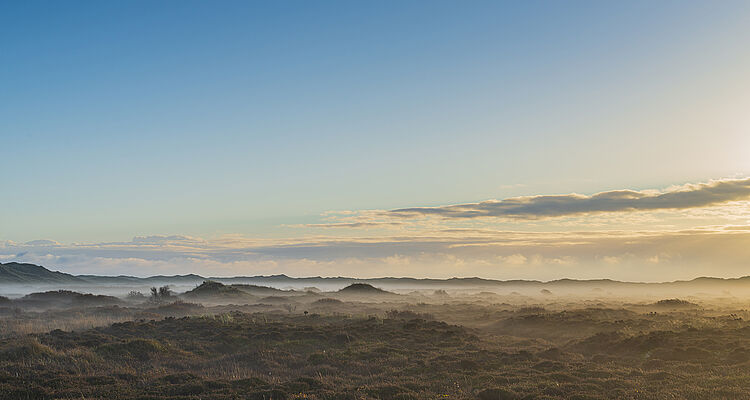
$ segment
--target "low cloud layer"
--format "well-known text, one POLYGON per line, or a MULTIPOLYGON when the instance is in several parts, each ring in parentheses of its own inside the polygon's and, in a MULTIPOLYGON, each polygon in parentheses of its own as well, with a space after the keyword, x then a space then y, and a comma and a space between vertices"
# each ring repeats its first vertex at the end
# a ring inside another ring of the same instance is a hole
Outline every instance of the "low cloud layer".
POLYGON ((590 195, 535 196, 440 207, 332 212, 323 215, 321 223, 283 226, 290 234, 277 237, 249 237, 234 235, 206 238, 177 235, 138 236, 128 241, 97 243, 60 243, 49 239, 24 242, 0 241, 0 262, 17 261, 30 262, 73 273, 140 276, 195 273, 206 276, 263 275, 380 277, 401 276, 444 278, 474 276, 502 279, 608 278, 624 280, 660 281, 708 276, 733 277, 747 275, 747 261, 750 257, 750 206, 750 178, 720 180, 671 188, 663 191, 611 191, 590 195), (631 212, 673 210, 669 212, 631 212))
POLYGON ((517 219, 532 219, 578 215, 582 214, 690 209, 712 206, 729 202, 750 199, 750 178, 717 180, 706 183, 692 184, 670 189, 665 191, 645 191, 619 190, 603 192, 588 196, 576 194, 531 196, 434 207, 419 207, 398 209, 385 212, 389 217, 408 218, 424 216, 436 216, 448 219, 468 219, 488 217, 495 217, 517 219))
POLYGON ((176 236, 139 237, 129 242, 49 245, 6 242, 0 242, 0 262, 17 261, 36 263, 67 272, 112 275, 124 274, 140 276, 195 273, 212 276, 288 274, 294 276, 347 276, 362 277, 403 276, 449 278, 455 276, 476 276, 505 279, 609 278, 624 280, 662 280, 689 279, 703 275, 733 277, 747 275, 747 261, 750 257, 750 232, 736 227, 711 227, 701 229, 653 232, 616 231, 598 232, 526 232, 465 229, 451 229, 416 235, 353 238, 332 236, 271 241, 235 236, 210 239, 176 236))

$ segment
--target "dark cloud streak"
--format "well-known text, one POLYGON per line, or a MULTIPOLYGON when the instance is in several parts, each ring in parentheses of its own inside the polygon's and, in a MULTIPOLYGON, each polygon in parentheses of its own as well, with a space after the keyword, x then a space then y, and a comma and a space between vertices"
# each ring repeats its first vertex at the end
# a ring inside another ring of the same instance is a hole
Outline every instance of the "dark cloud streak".
POLYGON ((465 219, 491 217, 530 219, 566 216, 593 213, 686 209, 710 206, 750 198, 750 178, 743 179, 729 179, 689 185, 663 192, 656 192, 621 190, 603 192, 588 196, 576 194, 531 196, 436 207, 419 207, 398 209, 385 212, 392 217, 409 218, 423 216, 437 216, 450 219, 465 219))

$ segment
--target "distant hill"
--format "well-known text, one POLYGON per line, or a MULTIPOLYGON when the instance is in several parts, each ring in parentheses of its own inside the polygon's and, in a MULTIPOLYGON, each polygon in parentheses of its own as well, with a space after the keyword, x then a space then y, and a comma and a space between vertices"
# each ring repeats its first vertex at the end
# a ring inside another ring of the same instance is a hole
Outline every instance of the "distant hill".
POLYGON ((12 262, 10 263, 0 264, 0 284, 71 284, 86 283, 86 281, 76 276, 60 272, 52 271, 38 265, 12 262))
POLYGON ((190 299, 220 299, 224 300, 231 299, 250 299, 254 297, 248 293, 238 289, 232 286, 228 286, 218 282, 212 281, 205 281, 196 288, 182 294, 183 297, 190 299))
POLYGON ((655 302, 652 306, 660 308, 678 309, 693 308, 698 308, 700 305, 685 300, 677 299, 666 299, 655 302))
POLYGON ((230 286, 233 287, 244 292, 257 296, 298 296, 306 294, 306 292, 300 292, 292 290, 284 290, 271 287, 267 286, 263 286, 247 284, 234 284, 230 286))
POLYGON ((124 284, 128 283, 133 284, 149 284, 153 285, 172 284, 188 284, 193 283, 198 284, 208 279, 195 274, 189 274, 185 275, 174 275, 170 276, 160 275, 143 278, 139 277, 126 276, 122 275, 118 276, 79 275, 76 276, 90 283, 101 284, 124 284))
POLYGON ((363 283, 354 283, 340 290, 339 289, 339 293, 364 294, 394 294, 378 288, 377 288, 369 284, 363 283))
POLYGON ((40 292, 27 295, 19 299, 13 300, 13 304, 27 306, 46 308, 71 307, 91 307, 123 304, 121 300, 113 296, 86 294, 65 290, 58 290, 56 291, 40 292))
POLYGON ((399 297, 400 295, 376 287, 367 283, 357 282, 359 283, 354 283, 340 290, 334 294, 335 297, 344 298, 358 298, 356 297, 365 298, 382 298, 399 297))
POLYGON ((387 277, 362 279, 345 277, 305 277, 297 278, 284 275, 224 277, 204 277, 194 274, 167 276, 160 275, 148 277, 118 276, 75 275, 52 271, 39 265, 11 262, 4 264, 0 263, 0 284, 47 285, 56 288, 71 288, 94 285, 126 286, 131 285, 155 286, 170 285, 200 285, 206 281, 212 281, 258 297, 304 295, 308 293, 300 291, 277 289, 281 287, 319 286, 324 287, 345 287, 338 294, 358 293, 363 294, 395 294, 376 287, 385 287, 392 290, 405 289, 427 289, 431 290, 447 288, 463 289, 510 290, 531 290, 538 292, 545 288, 557 294, 561 291, 599 291, 636 289, 649 291, 655 289, 687 289, 695 291, 710 290, 719 291, 739 289, 745 291, 750 290, 750 276, 735 278, 722 278, 702 277, 690 280, 654 283, 616 281, 608 279, 581 280, 571 279, 562 279, 544 282, 535 280, 497 280, 474 277, 441 279, 428 279, 387 277))

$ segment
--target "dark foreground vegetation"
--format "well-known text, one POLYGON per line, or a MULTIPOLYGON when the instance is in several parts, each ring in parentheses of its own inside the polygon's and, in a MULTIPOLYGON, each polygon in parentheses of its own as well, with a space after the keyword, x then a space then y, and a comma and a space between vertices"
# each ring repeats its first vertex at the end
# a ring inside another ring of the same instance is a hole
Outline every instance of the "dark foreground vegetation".
POLYGON ((450 293, 443 290, 397 294, 362 285, 324 294, 314 288, 298 291, 248 285, 226 286, 210 281, 180 295, 162 287, 144 295, 133 293, 123 298, 54 291, 12 299, 0 299, 0 399, 481 399, 750 399, 750 328, 748 311, 737 307, 743 301, 689 301, 675 298, 633 302, 611 299, 580 299, 539 292, 538 297, 509 293, 450 293))
POLYGON ((615 333, 600 334, 559 347, 541 340, 494 336, 442 322, 417 319, 307 315, 251 314, 235 312, 219 315, 117 323, 107 327, 78 332, 55 331, 3 340, 0 344, 0 391, 3 399, 114 398, 160 399, 291 399, 295 398, 346 399, 375 398, 379 399, 460 398, 499 399, 695 398, 747 398, 750 387, 750 327, 731 329, 704 329, 688 328, 631 335, 615 333))

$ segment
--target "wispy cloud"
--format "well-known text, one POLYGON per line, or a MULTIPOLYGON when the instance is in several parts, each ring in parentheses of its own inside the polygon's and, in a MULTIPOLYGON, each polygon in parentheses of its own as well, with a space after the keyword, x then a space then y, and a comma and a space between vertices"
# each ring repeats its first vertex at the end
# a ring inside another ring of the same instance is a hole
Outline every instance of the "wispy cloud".
POLYGON ((410 218, 424 216, 435 216, 448 219, 470 219, 492 217, 519 219, 531 219, 567 216, 594 213, 610 213, 636 211, 676 210, 706 207, 750 198, 750 178, 717 180, 706 183, 692 184, 671 188, 665 191, 645 191, 619 190, 603 192, 588 196, 577 194, 529 196, 479 202, 432 207, 417 207, 397 209, 385 212, 387 216, 398 218, 410 218))
POLYGON ((718 180, 655 191, 616 190, 590 195, 529 196, 487 202, 393 210, 338 211, 325 214, 318 223, 294 225, 290 227, 318 230, 275 237, 250 237, 239 235, 204 238, 179 235, 138 236, 129 241, 67 244, 44 240, 26 242, 0 241, 0 261, 20 261, 33 262, 75 273, 149 275, 164 273, 196 273, 215 276, 273 274, 283 273, 296 276, 407 276, 426 277, 479 276, 504 279, 607 278, 630 280, 662 280, 687 279, 703 275, 738 276, 747 274, 747 261, 750 257, 750 231, 746 224, 750 208, 750 178, 718 180))

